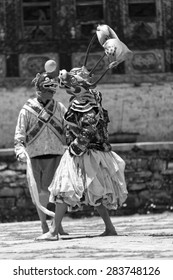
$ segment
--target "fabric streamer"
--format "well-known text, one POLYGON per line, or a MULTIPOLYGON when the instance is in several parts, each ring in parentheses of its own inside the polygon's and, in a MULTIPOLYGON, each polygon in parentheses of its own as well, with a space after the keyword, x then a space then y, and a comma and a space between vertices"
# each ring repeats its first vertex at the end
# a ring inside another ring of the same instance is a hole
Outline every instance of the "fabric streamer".
POLYGON ((39 195, 35 179, 34 178, 31 162, 30 158, 27 152, 25 151, 26 156, 27 160, 27 175, 28 185, 31 196, 33 202, 41 211, 50 216, 53 217, 55 216, 55 213, 42 206, 39 200, 39 195))

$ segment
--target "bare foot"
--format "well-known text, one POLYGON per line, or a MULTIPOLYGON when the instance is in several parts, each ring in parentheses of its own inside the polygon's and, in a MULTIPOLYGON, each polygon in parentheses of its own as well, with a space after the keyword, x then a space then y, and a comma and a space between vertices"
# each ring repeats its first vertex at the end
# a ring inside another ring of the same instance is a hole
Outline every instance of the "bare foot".
POLYGON ((69 233, 68 233, 63 230, 59 230, 59 234, 62 235, 69 235, 69 233))
POLYGON ((49 230, 49 226, 48 228, 47 222, 43 222, 41 225, 42 228, 42 232, 43 234, 48 232, 49 230))
POLYGON ((49 232, 45 233, 40 236, 34 239, 37 241, 55 241, 59 240, 59 239, 58 235, 56 235, 52 234, 49 230, 49 232))
POLYGON ((110 229, 106 229, 103 233, 98 236, 117 236, 118 235, 115 229, 109 230, 110 229))
MULTIPOLYGON (((62 226, 62 224, 60 224, 60 227, 58 233, 61 235, 69 235, 69 233, 65 232, 62 226)), ((54 229, 55 227, 55 223, 54 218, 51 223, 51 228, 54 229)))

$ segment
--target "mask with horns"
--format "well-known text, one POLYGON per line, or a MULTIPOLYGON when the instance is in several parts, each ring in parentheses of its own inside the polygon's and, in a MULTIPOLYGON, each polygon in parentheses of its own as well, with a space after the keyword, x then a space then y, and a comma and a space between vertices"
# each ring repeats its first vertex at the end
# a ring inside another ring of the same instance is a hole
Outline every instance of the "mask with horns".
POLYGON ((90 89, 95 88, 98 83, 104 76, 108 70, 118 66, 118 64, 124 61, 131 53, 127 46, 122 42, 121 42, 115 32, 107 25, 98 25, 96 32, 92 38, 87 49, 84 62, 82 67, 71 69, 69 73, 64 69, 59 72, 59 79, 60 87, 64 87, 67 89, 67 93, 71 94, 75 96, 79 96, 90 89), (86 66, 92 45, 96 38, 104 49, 104 53, 92 69, 88 71, 86 66), (96 81, 92 82, 95 70, 100 62, 105 58, 103 57, 107 57, 109 63, 104 71, 101 75, 96 81))

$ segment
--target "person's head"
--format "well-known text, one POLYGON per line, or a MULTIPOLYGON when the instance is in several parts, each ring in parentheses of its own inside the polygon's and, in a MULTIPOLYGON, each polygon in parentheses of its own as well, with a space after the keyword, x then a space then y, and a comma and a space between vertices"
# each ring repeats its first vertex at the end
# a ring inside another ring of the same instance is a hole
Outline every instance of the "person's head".
POLYGON ((37 73, 36 77, 33 80, 33 81, 35 85, 36 91, 36 95, 44 102, 48 101, 46 100, 51 100, 56 92, 58 85, 58 83, 56 79, 51 73, 44 72, 42 73, 37 73))

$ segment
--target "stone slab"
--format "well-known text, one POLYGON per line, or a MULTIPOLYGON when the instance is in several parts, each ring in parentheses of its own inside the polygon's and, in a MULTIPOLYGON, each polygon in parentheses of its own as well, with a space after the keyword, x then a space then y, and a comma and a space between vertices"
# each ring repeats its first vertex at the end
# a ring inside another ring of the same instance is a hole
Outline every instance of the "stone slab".
POLYGON ((64 229, 70 233, 68 237, 61 236, 59 241, 45 241, 41 242, 35 241, 35 238, 41 234, 40 222, 38 221, 27 222, 5 223, 0 225, 0 260, 18 260, 37 259, 41 260, 70 259, 90 259, 94 260, 105 259, 115 259, 119 260, 124 259, 137 260, 144 259, 148 260, 153 259, 173 259, 173 213, 169 212, 165 212, 161 214, 138 215, 111 217, 112 221, 116 228, 118 236, 112 236, 102 237, 98 236, 104 231, 104 226, 100 217, 96 217, 75 219, 67 217, 64 217, 63 224, 64 229))

